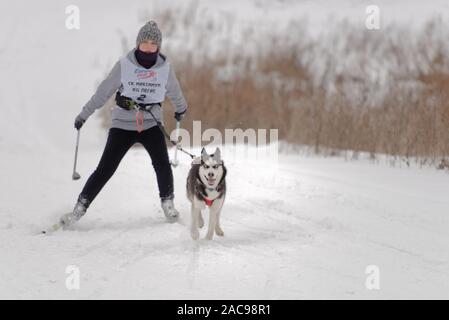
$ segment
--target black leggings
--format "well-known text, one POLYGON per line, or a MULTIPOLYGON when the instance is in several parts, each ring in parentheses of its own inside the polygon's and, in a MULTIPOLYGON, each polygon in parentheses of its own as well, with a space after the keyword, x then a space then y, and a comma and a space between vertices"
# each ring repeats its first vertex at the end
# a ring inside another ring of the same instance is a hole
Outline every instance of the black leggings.
POLYGON ((107 142, 100 161, 96 169, 91 175, 87 181, 81 193, 82 196, 92 202, 107 182, 113 175, 122 159, 132 145, 138 142, 142 144, 151 157, 152 164, 156 174, 159 191, 159 195, 161 199, 173 198, 173 175, 169 160, 167 149, 164 136, 157 125, 141 132, 112 128, 109 131, 107 142))

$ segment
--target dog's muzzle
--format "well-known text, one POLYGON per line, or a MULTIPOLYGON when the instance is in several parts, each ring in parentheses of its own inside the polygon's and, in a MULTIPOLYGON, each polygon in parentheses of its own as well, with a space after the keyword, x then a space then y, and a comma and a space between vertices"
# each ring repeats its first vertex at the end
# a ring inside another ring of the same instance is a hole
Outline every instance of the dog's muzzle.
POLYGON ((215 184, 216 180, 215 178, 207 178, 207 182, 209 186, 213 186, 215 184))

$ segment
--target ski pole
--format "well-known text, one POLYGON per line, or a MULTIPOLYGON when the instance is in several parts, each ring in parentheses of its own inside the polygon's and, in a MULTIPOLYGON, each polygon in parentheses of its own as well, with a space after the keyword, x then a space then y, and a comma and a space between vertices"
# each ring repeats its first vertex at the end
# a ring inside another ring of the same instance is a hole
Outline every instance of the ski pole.
MULTIPOLYGON (((173 167, 176 167, 179 163, 177 159, 178 144, 175 147, 174 159, 171 164, 172 164, 173 167)), ((178 143, 179 137, 180 121, 177 121, 176 124, 176 129, 175 133, 176 137, 176 142, 178 143)))
POLYGON ((73 170, 72 178, 73 180, 77 180, 81 177, 79 173, 76 172, 77 157, 78 151, 79 141, 80 133, 80 129, 78 129, 77 138, 75 153, 74 165, 73 170))

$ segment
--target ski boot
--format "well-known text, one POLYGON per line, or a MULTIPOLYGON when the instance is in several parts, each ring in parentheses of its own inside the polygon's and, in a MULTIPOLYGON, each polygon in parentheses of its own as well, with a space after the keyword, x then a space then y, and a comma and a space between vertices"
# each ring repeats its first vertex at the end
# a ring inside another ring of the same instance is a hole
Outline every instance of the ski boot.
POLYGON ((76 204, 73 210, 73 211, 63 215, 60 219, 60 224, 63 229, 67 228, 68 227, 80 219, 86 212, 86 211, 90 204, 89 200, 81 195, 80 195, 76 204))
POLYGON ((179 212, 174 208, 174 204, 173 197, 169 198, 161 199, 161 206, 165 216, 168 222, 172 223, 177 221, 179 217, 179 212))

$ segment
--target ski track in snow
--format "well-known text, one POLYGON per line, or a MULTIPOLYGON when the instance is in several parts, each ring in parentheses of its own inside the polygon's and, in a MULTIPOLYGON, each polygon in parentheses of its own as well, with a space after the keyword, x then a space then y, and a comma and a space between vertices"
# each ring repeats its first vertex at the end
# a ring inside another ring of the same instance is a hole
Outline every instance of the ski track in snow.
POLYGON ((449 185, 447 174, 433 169, 395 168, 362 160, 350 162, 340 158, 323 158, 281 154, 278 166, 267 163, 241 164, 228 160, 228 193, 222 216, 225 237, 214 237, 214 241, 192 241, 189 234, 190 206, 185 196, 185 183, 190 159, 181 155, 181 164, 174 170, 176 203, 182 217, 179 223, 169 224, 165 222, 159 204, 156 180, 147 154, 142 148, 133 148, 125 157, 117 171, 89 209, 87 215, 69 230, 45 236, 38 234, 41 229, 54 222, 60 214, 71 209, 77 196, 99 158, 99 151, 82 151, 79 164, 82 179, 76 182, 70 180, 71 155, 43 155, 38 171, 27 165, 27 161, 5 156, 2 161, 3 176, 12 177, 2 182, 2 195, 0 220, 1 284, 0 298, 158 298, 241 299, 360 298, 449 298, 449 245, 447 208, 449 203, 444 193, 449 185), (370 291, 365 288, 367 265, 379 265, 381 277, 381 289, 370 291), (80 290, 67 290, 65 268, 69 265, 79 266, 81 277, 80 290))

